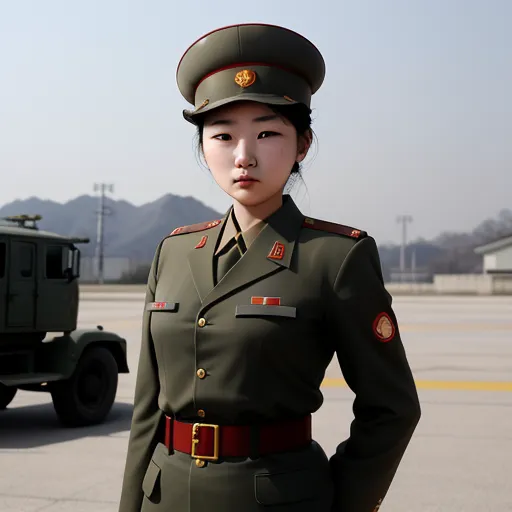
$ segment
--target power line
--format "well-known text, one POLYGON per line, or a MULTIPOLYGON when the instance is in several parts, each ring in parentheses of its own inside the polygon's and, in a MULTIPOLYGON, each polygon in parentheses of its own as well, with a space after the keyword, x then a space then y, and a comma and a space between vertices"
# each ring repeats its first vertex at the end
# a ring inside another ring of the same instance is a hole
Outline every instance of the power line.
POLYGON ((114 189, 113 184, 99 183, 94 183, 94 190, 95 192, 99 191, 99 207, 97 211, 97 235, 95 253, 96 268, 98 284, 103 284, 104 280, 104 217, 111 213, 109 209, 105 207, 105 196, 107 191, 113 193, 114 189))

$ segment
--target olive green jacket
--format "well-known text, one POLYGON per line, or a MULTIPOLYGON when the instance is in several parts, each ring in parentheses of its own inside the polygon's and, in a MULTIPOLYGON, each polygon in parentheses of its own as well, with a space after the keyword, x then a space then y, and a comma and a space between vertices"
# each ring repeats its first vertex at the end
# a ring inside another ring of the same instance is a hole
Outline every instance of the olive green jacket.
MULTIPOLYGON (((341 441, 330 460, 335 488, 334 512, 372 512, 385 496, 420 416, 419 401, 388 293, 384 288, 376 242, 365 233, 334 224, 304 218, 290 197, 285 196, 283 206, 266 220, 266 224, 244 255, 215 287, 213 273, 214 252, 227 216, 222 221, 176 230, 158 245, 149 276, 143 322, 142 343, 136 384, 134 408, 120 507, 120 512, 139 512, 143 496, 141 485, 156 444, 163 440, 162 421, 164 413, 181 420, 225 424, 249 424, 310 414, 319 409, 323 400, 320 388, 326 368, 335 354, 346 381, 355 394, 354 413, 349 439, 341 441), (253 297, 280 297, 280 305, 256 305, 253 297), (198 376, 198 369, 204 369, 206 376, 198 376)), ((349 418, 333 417, 333 428, 349 418)))

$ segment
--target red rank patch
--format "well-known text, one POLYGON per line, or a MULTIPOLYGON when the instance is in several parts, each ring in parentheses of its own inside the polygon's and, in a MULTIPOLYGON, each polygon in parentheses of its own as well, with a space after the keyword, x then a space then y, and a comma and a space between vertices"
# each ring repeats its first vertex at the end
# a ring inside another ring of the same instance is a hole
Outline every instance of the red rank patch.
POLYGON ((205 236, 203 236, 199 242, 195 247, 197 249, 203 248, 206 244, 208 237, 206 234, 205 236))
POLYGON ((281 299, 278 297, 251 297, 251 305, 266 305, 279 306, 281 303, 281 299))
POLYGON ((282 260, 284 256, 285 250, 285 246, 281 243, 277 241, 276 241, 267 257, 270 259, 277 260, 282 260))
POLYGON ((392 320, 388 314, 384 312, 378 314, 373 323, 373 330, 377 338, 382 342, 388 342, 392 340, 395 334, 396 330, 395 326, 392 320))

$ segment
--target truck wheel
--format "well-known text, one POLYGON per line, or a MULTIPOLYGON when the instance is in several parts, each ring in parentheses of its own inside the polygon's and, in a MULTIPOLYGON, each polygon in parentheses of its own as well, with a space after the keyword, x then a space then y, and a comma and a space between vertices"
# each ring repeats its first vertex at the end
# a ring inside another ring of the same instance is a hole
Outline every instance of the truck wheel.
POLYGON ((83 353, 71 378, 65 381, 58 382, 51 392, 54 408, 62 424, 70 427, 91 425, 101 423, 110 411, 116 396, 118 381, 118 368, 115 359, 109 350, 102 347, 92 347, 83 353))
POLYGON ((4 384, 0 384, 0 410, 4 410, 11 403, 15 396, 17 392, 17 388, 13 387, 5 386, 4 384))

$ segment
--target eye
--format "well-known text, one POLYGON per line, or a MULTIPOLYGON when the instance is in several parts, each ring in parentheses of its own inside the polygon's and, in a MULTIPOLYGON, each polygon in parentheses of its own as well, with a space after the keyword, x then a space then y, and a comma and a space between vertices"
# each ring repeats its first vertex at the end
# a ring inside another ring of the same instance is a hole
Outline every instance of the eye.
POLYGON ((227 141, 231 140, 231 136, 228 134, 225 133, 217 135, 211 138, 221 140, 223 141, 227 141))
POLYGON ((258 137, 259 139, 264 138, 266 138, 274 136, 279 136, 280 134, 276 132, 270 131, 264 131, 260 133, 258 137))

